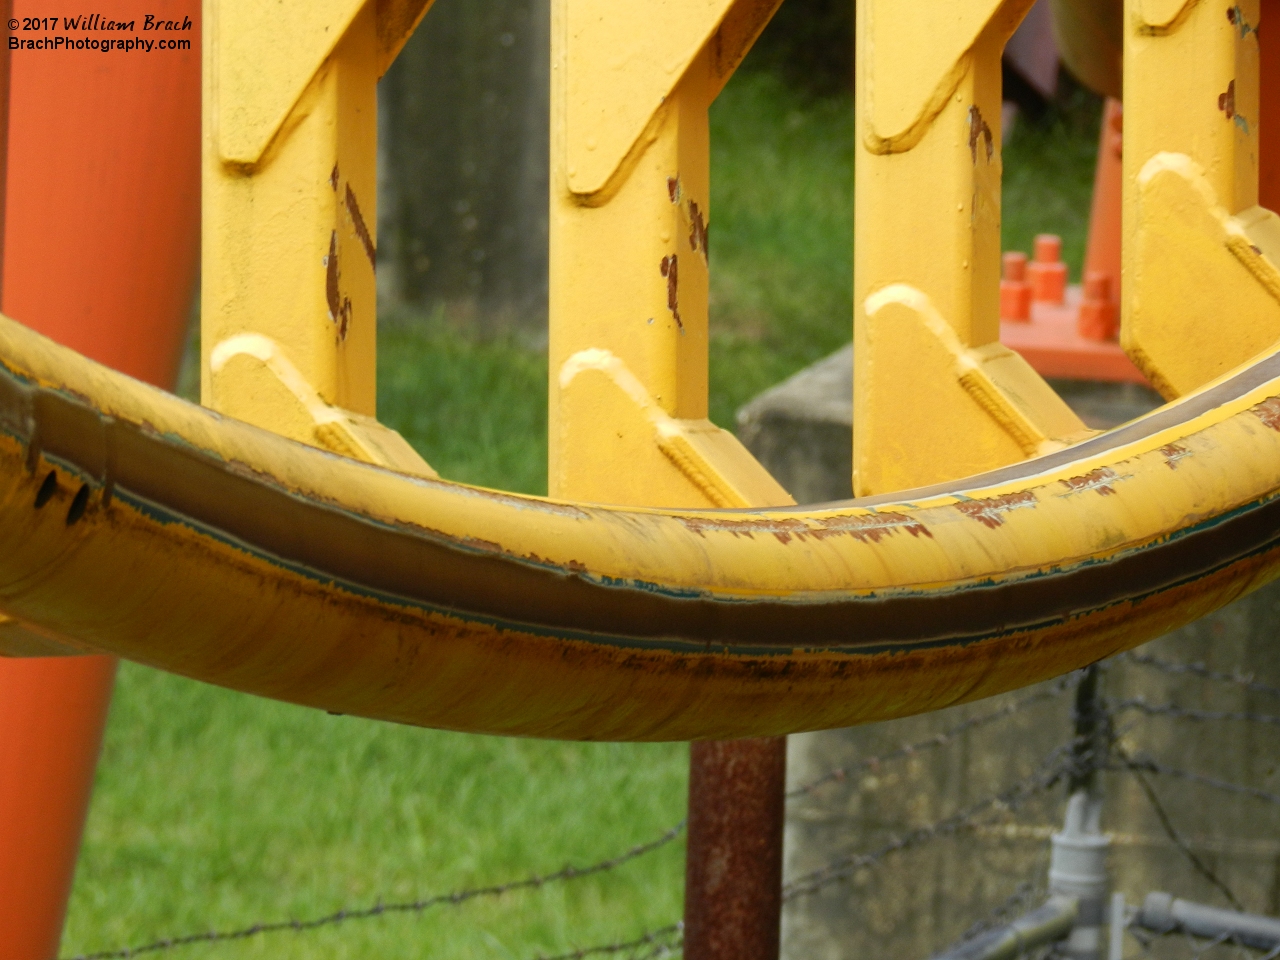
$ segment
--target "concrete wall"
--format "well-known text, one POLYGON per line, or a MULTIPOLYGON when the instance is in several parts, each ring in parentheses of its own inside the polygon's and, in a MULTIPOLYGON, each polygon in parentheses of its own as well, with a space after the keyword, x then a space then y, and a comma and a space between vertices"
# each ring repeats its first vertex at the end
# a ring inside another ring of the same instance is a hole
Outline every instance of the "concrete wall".
POLYGON ((442 305, 453 319, 473 322, 488 330, 518 328, 534 332, 545 330, 548 192, 549 0, 437 0, 380 84, 379 296, 429 309, 442 305))
MULTIPOLYGON (((952 815, 1022 779, 1073 736, 1071 691, 1052 696, 1053 683, 899 721, 792 737, 788 781, 798 787, 841 767, 854 772, 790 801, 787 822, 786 874, 794 879, 850 853, 873 850, 921 826, 952 815), (936 736, 958 724, 1038 694, 1044 697, 1000 720, 876 766, 857 768, 860 762, 936 736)), ((976 923, 999 921, 1035 905, 1044 892, 1049 833, 1060 827, 1066 786, 1057 785, 1014 810, 996 810, 984 823, 893 854, 814 894, 789 900, 784 914, 784 956, 792 960, 852 960, 856 958, 924 958, 959 938, 976 923)), ((739 413, 739 436, 802 504, 846 497, 850 493, 852 358, 847 348, 758 397, 739 413)), ((1160 776, 1148 777, 1173 826, 1194 854, 1228 886, 1247 910, 1280 913, 1280 806, 1160 776)), ((1116 718, 1120 747, 1132 755, 1149 754, 1164 764, 1280 793, 1280 727, 1235 721, 1194 722, 1126 713, 1116 718)), ((1224 895, 1199 873, 1169 836, 1133 773, 1104 774, 1104 829, 1117 834, 1111 860, 1114 882, 1132 903, 1156 888, 1217 905, 1228 905, 1224 895)), ((1280 687, 1280 655, 1275 636, 1280 617, 1280 585, 1273 584, 1176 633, 1147 645, 1139 652, 1182 663, 1199 662, 1225 673, 1244 671, 1280 687)), ((1150 703, 1217 710, 1280 714, 1280 699, 1250 692, 1240 685, 1164 673, 1119 658, 1105 665, 1103 693, 1113 701, 1142 696, 1150 703)), ((1105 427, 1139 415, 1159 400, 1138 387, 1057 382, 1058 390, 1092 426, 1105 427)))

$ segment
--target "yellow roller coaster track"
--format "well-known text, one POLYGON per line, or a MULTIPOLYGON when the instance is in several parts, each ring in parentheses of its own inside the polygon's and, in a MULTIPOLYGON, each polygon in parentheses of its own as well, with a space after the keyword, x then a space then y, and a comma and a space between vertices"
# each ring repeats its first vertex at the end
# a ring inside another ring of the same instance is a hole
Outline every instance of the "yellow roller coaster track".
POLYGON ((1280 220, 1257 204, 1258 4, 1129 0, 1126 27, 1124 346, 1171 404, 1107 434, 1093 435, 1020 358, 998 343, 1000 51, 1031 0, 861 0, 858 29, 854 479, 859 500, 799 509, 733 438, 706 421, 707 107, 776 6, 772 0, 667 0, 623 9, 602 0, 557 0, 552 27, 551 498, 524 497, 446 482, 373 416, 374 84, 424 6, 336 0, 293 12, 239 0, 206 4, 203 398, 217 413, 142 386, 0 319, 0 611, 0 644, 72 643, 245 691, 340 712, 453 729, 577 739, 691 739, 778 734, 892 717, 989 695, 1076 668, 1190 621, 1276 575, 1280 554, 1280 220), (255 38, 285 36, 266 20, 304 18, 283 54, 266 56, 255 38))
POLYGON ((1280 557, 1280 355, 1267 358, 1130 425, 1064 450, 952 485, 801 510, 667 511, 612 508, 517 496, 406 475, 345 459, 225 418, 105 370, 5 320, 0 325, 0 516, 0 594, 6 611, 97 648, 230 687, 337 711, 447 728, 585 739, 652 739, 765 734, 846 724, 920 711, 1034 682, 1142 642, 1211 609, 1272 576, 1280 557))

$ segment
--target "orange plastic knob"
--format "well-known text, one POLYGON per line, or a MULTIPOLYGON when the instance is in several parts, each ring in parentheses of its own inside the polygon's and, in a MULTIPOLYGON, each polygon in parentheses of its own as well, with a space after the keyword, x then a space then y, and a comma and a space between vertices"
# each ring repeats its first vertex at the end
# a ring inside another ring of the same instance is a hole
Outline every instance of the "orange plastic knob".
POLYGON ((1082 338, 1097 341, 1115 340, 1118 332, 1118 322, 1116 306, 1111 299, 1111 276, 1105 272, 1095 271, 1086 274, 1084 285, 1084 297, 1078 314, 1077 329, 1082 338))
POLYGON ((1002 257, 1003 271, 1000 286, 1000 301, 1001 319, 1020 322, 1029 322, 1032 295, 1031 286, 1026 280, 1027 264, 1027 255, 1018 251, 1008 251, 1002 257))
POLYGON ((1061 239, 1057 235, 1041 234, 1036 237, 1034 243, 1034 259, 1027 267, 1027 278, 1031 287, 1033 300, 1040 303, 1059 304, 1064 303, 1067 280, 1067 266, 1060 261, 1061 251, 1061 239))

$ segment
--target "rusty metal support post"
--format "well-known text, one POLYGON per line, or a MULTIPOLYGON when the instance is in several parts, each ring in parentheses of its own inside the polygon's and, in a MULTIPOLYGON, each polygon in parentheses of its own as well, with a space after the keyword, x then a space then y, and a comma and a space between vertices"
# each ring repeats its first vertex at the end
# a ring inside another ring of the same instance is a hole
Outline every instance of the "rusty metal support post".
POLYGON ((780 945, 781 888, 786 759, 786 737, 691 743, 685 901, 684 957, 688 960, 778 960, 780 945))

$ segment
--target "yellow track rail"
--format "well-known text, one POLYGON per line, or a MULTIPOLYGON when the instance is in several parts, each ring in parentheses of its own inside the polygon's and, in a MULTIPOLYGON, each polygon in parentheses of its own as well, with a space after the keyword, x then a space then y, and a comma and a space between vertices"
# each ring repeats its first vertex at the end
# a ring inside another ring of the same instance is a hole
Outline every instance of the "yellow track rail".
POLYGON ((553 3, 550 400, 550 500, 449 484, 374 416, 376 81, 427 6, 423 0, 330 0, 305 7, 216 0, 206 3, 202 394, 212 413, 110 372, 0 317, 0 612, 0 652, 29 653, 65 640, 236 689, 342 712, 452 729, 582 739, 690 739, 777 734, 893 717, 992 694, 1067 671, 1175 628, 1273 577, 1280 566, 1280 218, 1257 205, 1258 0, 1223 10, 1188 0, 1127 0, 1123 344, 1171 405, 1108 434, 1093 435, 1021 358, 998 343, 1000 52, 1031 0, 859 0, 856 127, 854 489, 863 499, 801 510, 733 437, 706 420, 709 106, 776 6, 776 0, 661 0, 657 7, 565 0, 553 3))
POLYGON ((115 373, 0 318, 0 610, 84 645, 224 686, 341 712, 445 728, 566 738, 652 740, 775 734, 885 718, 981 697, 1076 668, 1187 622, 1272 577, 1280 559, 1280 354, 1267 356, 1144 418, 1061 451, 948 485, 818 507, 726 511, 622 509, 516 496, 395 472, 331 454, 205 410, 115 373))

